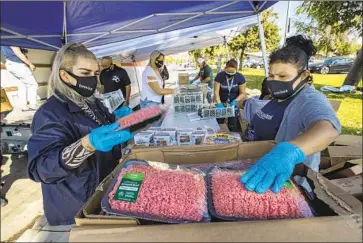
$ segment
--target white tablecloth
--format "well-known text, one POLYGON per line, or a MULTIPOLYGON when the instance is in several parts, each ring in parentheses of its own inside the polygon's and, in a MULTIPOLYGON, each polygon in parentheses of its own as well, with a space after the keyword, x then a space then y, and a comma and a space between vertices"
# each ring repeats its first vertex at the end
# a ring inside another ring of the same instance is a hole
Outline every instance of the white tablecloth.
POLYGON ((190 128, 195 129, 199 128, 206 129, 210 128, 217 132, 218 131, 220 131, 220 127, 215 118, 208 119, 196 121, 189 121, 189 118, 187 117, 187 113, 176 113, 173 111, 173 107, 171 106, 167 112, 161 126, 163 128, 190 128))

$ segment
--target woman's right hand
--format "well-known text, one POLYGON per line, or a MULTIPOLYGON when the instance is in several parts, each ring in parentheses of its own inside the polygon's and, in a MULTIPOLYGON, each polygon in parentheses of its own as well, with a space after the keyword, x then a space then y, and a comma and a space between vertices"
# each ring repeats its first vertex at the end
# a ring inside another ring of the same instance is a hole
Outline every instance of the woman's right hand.
POLYGON ((93 129, 89 135, 88 136, 88 140, 90 145, 96 150, 104 152, 108 152, 111 151, 114 146, 124 143, 133 138, 133 134, 128 131, 124 130, 121 130, 117 131, 120 125, 119 123, 115 122, 115 123, 108 125, 102 126, 98 128, 93 129))
POLYGON ((217 103, 216 106, 216 108, 224 108, 224 107, 223 103, 217 103))

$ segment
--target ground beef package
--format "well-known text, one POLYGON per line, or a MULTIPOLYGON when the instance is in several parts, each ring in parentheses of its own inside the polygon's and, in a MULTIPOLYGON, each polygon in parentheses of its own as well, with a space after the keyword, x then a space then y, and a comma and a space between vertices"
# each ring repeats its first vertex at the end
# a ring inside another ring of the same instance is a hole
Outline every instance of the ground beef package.
POLYGON ((181 166, 155 162, 149 162, 141 160, 126 161, 101 202, 101 207, 106 213, 115 215, 132 217, 160 222, 171 223, 182 223, 210 221, 207 203, 207 189, 205 175, 202 171, 181 166))
MULTIPOLYGON (((228 161, 224 162, 221 164, 218 165, 223 167, 226 168, 237 170, 246 170, 250 168, 251 166, 255 164, 258 159, 245 159, 241 160, 233 161, 228 161)), ((184 165, 187 167, 197 169, 203 171, 204 173, 208 173, 208 171, 217 166, 217 163, 201 163, 199 164, 190 164, 184 165)))
POLYGON ((120 129, 130 128, 131 127, 149 120, 159 117, 163 112, 163 111, 160 106, 151 106, 153 107, 148 107, 137 111, 130 114, 117 120, 120 124, 120 129))
POLYGON ((260 194, 246 190, 240 180, 241 175, 245 174, 245 170, 236 170, 228 168, 214 167, 209 172, 207 177, 209 190, 208 193, 208 203, 210 214, 219 219, 232 221, 233 220, 255 220, 278 219, 307 218, 314 217, 308 203, 300 190, 292 181, 286 182, 280 193, 276 194, 269 190, 265 194, 260 194))

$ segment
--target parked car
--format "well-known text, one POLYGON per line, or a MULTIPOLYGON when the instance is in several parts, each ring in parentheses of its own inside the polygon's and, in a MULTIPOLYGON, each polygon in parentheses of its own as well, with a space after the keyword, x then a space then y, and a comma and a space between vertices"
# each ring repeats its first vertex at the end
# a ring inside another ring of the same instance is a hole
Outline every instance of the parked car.
POLYGON ((248 61, 247 61, 242 64, 243 68, 250 68, 253 63, 254 62, 248 61))
POLYGON ((261 61, 259 62, 253 63, 251 66, 251 68, 256 68, 257 69, 264 68, 264 64, 263 61, 261 61))
POLYGON ((317 63, 309 64, 309 68, 312 73, 316 72, 317 73, 325 74, 332 73, 336 73, 349 72, 349 71, 353 64, 354 60, 350 58, 340 57, 336 57, 332 58, 329 58, 325 60, 325 61, 321 63, 317 63))

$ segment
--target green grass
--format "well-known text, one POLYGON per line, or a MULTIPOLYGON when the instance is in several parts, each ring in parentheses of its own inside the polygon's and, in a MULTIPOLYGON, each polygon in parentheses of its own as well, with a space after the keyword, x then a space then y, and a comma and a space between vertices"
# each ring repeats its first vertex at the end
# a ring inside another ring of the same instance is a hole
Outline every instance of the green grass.
MULTIPOLYGON (((362 135, 362 94, 340 94, 326 93, 327 98, 333 100, 338 100, 342 101, 339 109, 337 115, 341 122, 343 134, 362 135)), ((329 85, 336 87, 340 87, 343 83, 346 75, 342 74, 330 74, 326 75, 320 74, 313 74, 315 88, 319 90, 322 86, 329 85)), ((247 88, 252 89, 261 89, 261 84, 264 78, 264 69, 248 69, 246 68, 241 71, 245 77, 247 82, 247 88)), ((362 82, 358 85, 361 86, 362 82)))

